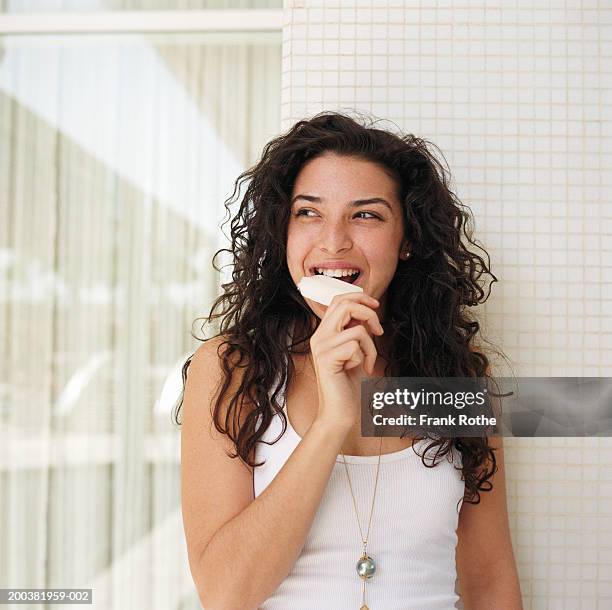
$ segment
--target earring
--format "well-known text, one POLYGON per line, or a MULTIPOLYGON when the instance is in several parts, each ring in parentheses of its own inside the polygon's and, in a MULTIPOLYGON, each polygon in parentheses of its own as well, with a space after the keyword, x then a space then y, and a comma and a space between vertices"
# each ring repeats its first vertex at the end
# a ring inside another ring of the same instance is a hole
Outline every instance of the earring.
POLYGON ((410 252, 408 251, 406 251, 401 255, 405 258, 403 259, 408 259, 410 255, 410 252))

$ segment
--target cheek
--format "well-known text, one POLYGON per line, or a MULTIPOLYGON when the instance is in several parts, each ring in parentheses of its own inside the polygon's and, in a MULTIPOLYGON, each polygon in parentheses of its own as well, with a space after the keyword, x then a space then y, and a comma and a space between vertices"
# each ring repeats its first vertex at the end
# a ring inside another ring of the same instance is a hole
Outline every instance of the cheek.
POLYGON ((287 241, 288 247, 295 251, 302 251, 308 248, 316 238, 316 231, 306 229, 290 222, 287 232, 287 241))
POLYGON ((391 281, 395 273, 397 265, 397 257, 394 249, 389 247, 388 242, 386 247, 379 246, 371 249, 364 253, 367 258, 370 268, 370 269, 375 271, 375 275, 383 282, 391 281))
POLYGON ((289 230, 287 238, 287 260, 290 270, 301 270, 304 258, 308 252, 307 245, 302 237, 294 231, 289 230))
POLYGON ((387 240, 383 242, 367 243, 363 243, 362 251, 364 255, 371 263, 374 263, 378 266, 384 268, 388 266, 393 260, 394 256, 392 247, 390 247, 391 241, 387 240))

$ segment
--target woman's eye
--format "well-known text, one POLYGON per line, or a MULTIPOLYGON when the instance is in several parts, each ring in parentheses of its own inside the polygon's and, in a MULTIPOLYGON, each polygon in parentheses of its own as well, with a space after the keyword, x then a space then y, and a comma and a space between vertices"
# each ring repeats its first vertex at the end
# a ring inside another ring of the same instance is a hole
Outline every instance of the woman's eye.
POLYGON ((356 215, 363 214, 370 214, 371 217, 375 219, 381 219, 378 216, 370 212, 364 211, 360 212, 356 215))
MULTIPOLYGON (((358 212, 355 216, 358 216, 362 214, 369 214, 371 218, 380 220, 381 219, 377 215, 370 212, 364 211, 360 211, 362 212, 358 212)), ((312 211, 314 210, 306 209, 300 209, 296 214, 295 212, 295 216, 303 216, 307 214, 305 213, 311 212, 315 213, 312 211)))

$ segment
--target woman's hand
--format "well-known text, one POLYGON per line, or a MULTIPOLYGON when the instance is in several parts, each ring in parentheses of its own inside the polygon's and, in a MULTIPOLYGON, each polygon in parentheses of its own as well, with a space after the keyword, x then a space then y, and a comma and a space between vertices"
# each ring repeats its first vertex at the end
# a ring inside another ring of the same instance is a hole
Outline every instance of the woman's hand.
POLYGON ((361 382, 364 370, 367 374, 373 374, 377 356, 377 352, 371 334, 380 335, 384 332, 374 308, 379 306, 379 301, 362 292, 336 295, 328 307, 317 329, 310 339, 310 344, 317 381, 319 406, 316 419, 325 421, 329 425, 351 428, 360 420, 361 398, 361 382))

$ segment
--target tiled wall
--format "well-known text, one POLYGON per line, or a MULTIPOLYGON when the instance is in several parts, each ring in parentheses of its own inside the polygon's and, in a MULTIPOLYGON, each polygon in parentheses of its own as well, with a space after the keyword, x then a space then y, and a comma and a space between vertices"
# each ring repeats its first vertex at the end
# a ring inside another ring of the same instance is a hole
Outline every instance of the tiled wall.
MULTIPOLYGON (((370 113, 435 143, 444 154, 453 173, 457 195, 474 211, 476 236, 490 253, 493 270, 500 280, 480 314, 486 335, 503 349, 516 376, 612 376, 612 216, 610 175, 612 131, 612 4, 600 1, 564 2, 522 0, 482 2, 461 0, 430 2, 406 1, 335 2, 328 0, 284 0, 282 128, 325 109, 370 113)), ((612 601, 612 438, 505 439, 510 520, 526 610, 610 610, 612 601)))

